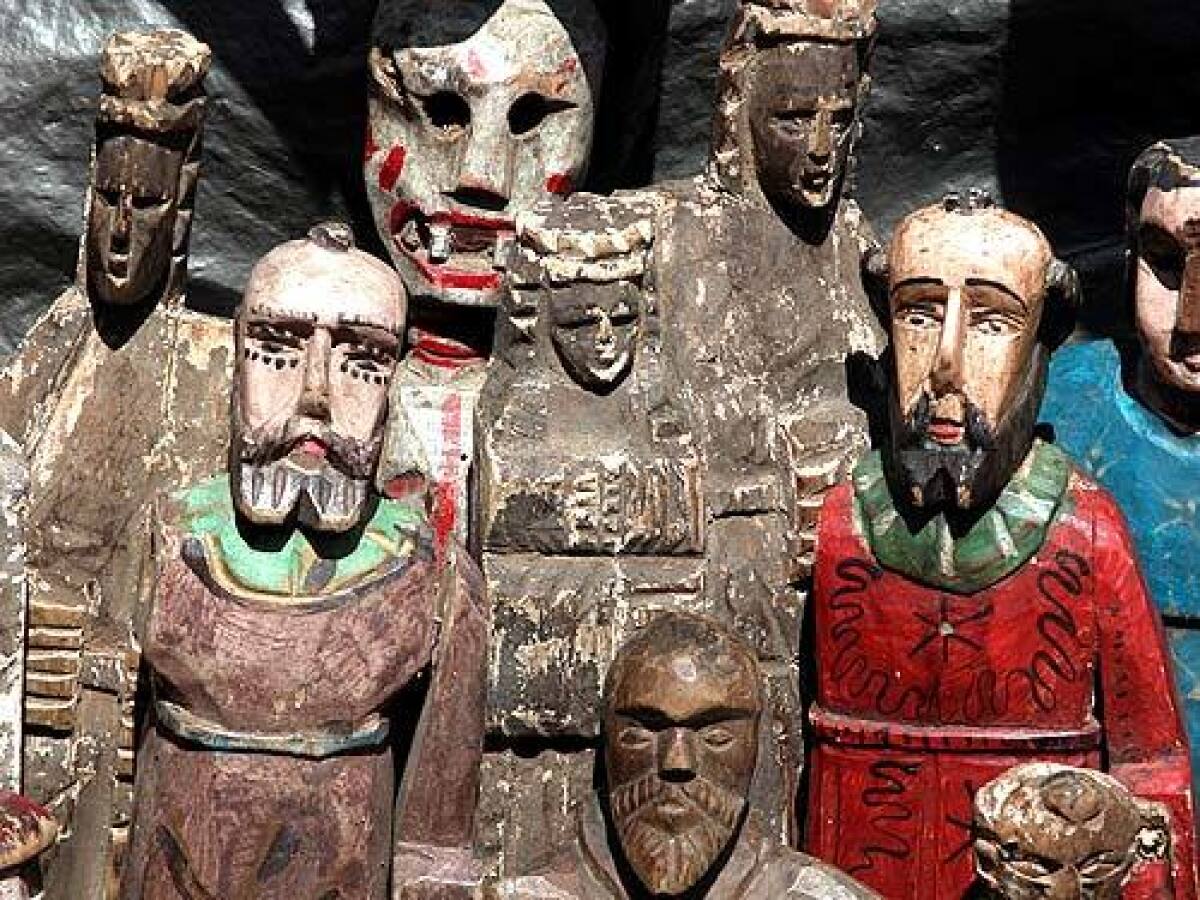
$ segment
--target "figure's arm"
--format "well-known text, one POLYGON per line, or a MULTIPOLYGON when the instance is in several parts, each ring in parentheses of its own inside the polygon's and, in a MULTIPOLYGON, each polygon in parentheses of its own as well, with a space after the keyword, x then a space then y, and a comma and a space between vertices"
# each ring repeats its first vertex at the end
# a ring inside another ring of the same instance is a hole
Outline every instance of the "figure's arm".
POLYGON ((1099 606, 1101 641, 1101 698, 1110 772, 1139 797, 1162 803, 1170 811, 1172 839, 1167 863, 1147 866, 1121 895, 1128 900, 1167 896, 1186 898, 1196 897, 1195 844, 1195 813, 1188 742, 1161 622, 1147 592, 1138 564, 1134 545, 1121 512, 1110 496, 1097 490, 1093 560, 1099 606))
POLYGON ((490 624, 479 569, 461 547, 455 544, 447 555, 443 625, 435 653, 428 691, 397 801, 393 895, 397 898, 444 898, 472 896, 479 888, 483 872, 472 852, 473 829, 483 751, 487 645, 490 624))

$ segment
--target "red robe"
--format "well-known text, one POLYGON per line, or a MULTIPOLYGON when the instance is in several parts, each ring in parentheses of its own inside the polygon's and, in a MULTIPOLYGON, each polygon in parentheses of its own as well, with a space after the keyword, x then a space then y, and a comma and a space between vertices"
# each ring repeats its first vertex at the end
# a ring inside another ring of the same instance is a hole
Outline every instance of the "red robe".
POLYGON ((822 510, 812 599, 817 686, 809 717, 813 732, 805 849, 895 900, 963 900, 974 878, 970 825, 974 790, 1012 766, 1037 759, 1105 769, 1142 797, 1161 802, 1171 811, 1173 844, 1170 861, 1143 868, 1123 893, 1123 898, 1195 898, 1194 815, 1187 742, 1161 625, 1147 595, 1124 519, 1107 491, 1073 472, 1063 509, 1038 552, 1020 569, 974 594, 953 594, 881 568, 855 524, 853 486, 846 482, 831 491, 822 510))

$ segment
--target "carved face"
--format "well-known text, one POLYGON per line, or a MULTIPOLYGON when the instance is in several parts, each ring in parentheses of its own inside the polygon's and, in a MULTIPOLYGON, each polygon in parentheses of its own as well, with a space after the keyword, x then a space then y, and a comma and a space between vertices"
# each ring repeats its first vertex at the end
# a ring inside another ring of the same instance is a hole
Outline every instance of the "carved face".
POLYGON ((861 75, 857 50, 852 44, 793 43, 760 51, 750 77, 750 119, 759 182, 765 195, 784 204, 817 209, 828 206, 833 200, 843 178, 855 136, 861 75))
MULTIPOLYGON (((515 215, 551 195, 568 193, 583 180, 591 147, 596 87, 603 58, 602 28, 587 0, 552 4, 542 0, 507 0, 487 6, 495 10, 476 31, 458 42, 439 46, 376 45, 371 55, 373 90, 365 175, 376 224, 410 292, 458 304, 495 305, 499 299, 500 271, 506 249, 513 239, 515 215)), ((448 15, 441 4, 413 7, 411 16, 440 17, 448 15)))
POLYGON ((612 388, 627 376, 633 363, 639 327, 639 309, 636 289, 627 284, 583 286, 581 290, 558 292, 554 297, 550 315, 552 340, 564 367, 575 380, 588 389, 600 391, 612 388))
MULTIPOLYGON (((1001 210, 949 211, 935 206, 909 217, 898 227, 891 250, 890 275, 891 329, 895 363, 893 429, 903 450, 916 450, 941 461, 957 488, 950 499, 965 508, 983 499, 970 489, 974 469, 985 462, 1014 410, 1025 408, 1052 256, 1047 242, 1033 226, 1001 210)), ((919 482, 912 501, 920 506, 930 499, 919 482)))
POLYGON ((1014 782, 997 791, 990 787, 980 793, 993 795, 977 803, 975 852, 979 876, 998 896, 1010 900, 1041 900, 1046 897, 1076 900, 1116 900, 1144 851, 1163 852, 1166 832, 1145 821, 1135 800, 1120 785, 1086 771, 1035 763, 1001 777, 1014 782))
POLYGON ((234 484, 238 509, 253 523, 280 525, 297 512, 301 524, 323 531, 346 531, 361 521, 382 441, 389 386, 396 365, 404 317, 403 295, 395 275, 385 265, 358 251, 327 250, 308 242, 292 242, 270 253, 254 270, 237 322, 238 357, 235 377, 234 426, 237 468, 234 484))
POLYGON ((101 300, 112 304, 129 305, 145 301, 162 283, 169 273, 178 205, 178 193, 184 154, 137 137, 117 136, 103 141, 98 148, 87 228, 88 275, 91 286, 101 300))
POLYGON ((606 699, 605 747, 610 809, 626 860, 648 890, 656 894, 681 895, 703 878, 736 834, 755 769, 760 708, 758 683, 752 662, 741 653, 666 641, 638 653, 622 668, 606 699))
POLYGON ((1194 170, 1186 181, 1196 181, 1167 191, 1155 186, 1149 190, 1142 205, 1137 237, 1135 281, 1135 313, 1139 338, 1155 378, 1168 387, 1200 394, 1200 171, 1194 170))

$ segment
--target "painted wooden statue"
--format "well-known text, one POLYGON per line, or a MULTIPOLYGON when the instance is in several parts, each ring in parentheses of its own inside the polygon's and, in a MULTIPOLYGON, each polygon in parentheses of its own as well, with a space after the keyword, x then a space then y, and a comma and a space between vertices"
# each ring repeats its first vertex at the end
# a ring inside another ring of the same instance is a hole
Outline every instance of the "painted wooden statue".
POLYGON ((882 453, 873 452, 828 496, 821 514, 811 614, 816 685, 808 714, 814 739, 810 757, 805 848, 896 900, 960 900, 972 881, 971 800, 977 788, 1014 765, 1036 759, 1107 770, 1138 797, 1163 804, 1170 814, 1174 853, 1169 867, 1153 867, 1134 879, 1125 896, 1195 897, 1194 817, 1188 747, 1161 624, 1148 597, 1125 522, 1112 496, 1077 469, 1059 448, 1033 439, 1050 351, 1070 332, 1069 302, 1075 280, 1034 225, 974 195, 918 211, 899 224, 890 247, 888 303, 894 359, 890 440, 882 453))
POLYGON ((803 756, 798 666, 803 590, 821 496, 868 446, 868 416, 854 401, 851 373, 880 349, 883 339, 863 286, 862 262, 871 240, 856 206, 845 197, 875 21, 873 2, 746 2, 739 3, 721 63, 717 137, 705 175, 647 190, 549 200, 519 218, 509 277, 512 290, 501 311, 493 366, 479 404, 476 518, 499 647, 489 671, 489 752, 485 765, 480 837, 488 855, 512 871, 541 866, 570 827, 570 804, 589 784, 603 672, 623 639, 664 607, 702 612, 731 626, 755 647, 768 689, 767 740, 749 796, 774 836, 794 836, 794 795, 803 756))
POLYGON ((418 896, 410 885, 470 881, 470 833, 481 744, 481 668, 487 633, 471 562, 452 552, 449 568, 435 561, 424 503, 381 499, 372 488, 405 317, 403 286, 391 268, 355 248, 347 228, 328 224, 271 252, 254 268, 237 319, 231 470, 164 499, 161 511, 155 591, 142 634, 144 657, 153 672, 153 723, 139 751, 134 835, 122 889, 124 900, 329 897, 381 900, 389 895, 389 864, 396 841, 395 895, 418 896), (416 730, 406 764, 396 767, 392 732, 416 730), (392 783, 397 770, 404 773, 398 800, 392 783))
POLYGON ((1180 695, 1184 699, 1192 746, 1194 771, 1200 754, 1200 511, 1195 490, 1200 482, 1200 139, 1158 144, 1144 152, 1132 168, 1128 196, 1128 292, 1138 340, 1131 346, 1119 348, 1107 340, 1074 345, 1055 355, 1042 418, 1053 425, 1060 445, 1078 459, 1087 472, 1114 494, 1129 521, 1153 599, 1168 622, 1167 628, 1180 695))
POLYGON ((440 545, 450 534, 466 540, 468 528, 467 502, 475 404, 483 383, 516 215, 549 195, 570 193, 586 176, 605 49, 604 30, 591 0, 468 0, 447 6, 414 0, 386 0, 379 7, 372 37, 370 118, 364 171, 377 228, 413 300, 409 345, 395 380, 393 405, 407 411, 389 432, 378 477, 385 494, 415 455, 409 441, 418 439, 436 485, 433 520, 440 545))
POLYGON ((1074 898, 1078 900, 1120 900, 1123 889, 1141 868, 1171 856, 1169 816, 1161 805, 1134 797, 1122 783, 1106 773, 1045 762, 1018 765, 982 787, 975 796, 973 823, 976 867, 982 888, 981 900, 1038 900, 1042 898, 1074 898))
POLYGON ((709 900, 868 900, 879 896, 831 867, 781 844, 768 830, 747 798, 758 760, 765 705, 756 652, 722 625, 699 617, 668 613, 659 616, 622 646, 608 672, 604 693, 603 780, 580 804, 578 828, 573 843, 545 874, 506 879, 491 887, 492 900, 643 900, 647 898, 705 898, 709 900))
POLYGON ((207 100, 203 87, 211 56, 208 46, 178 30, 117 33, 104 47, 100 64, 102 90, 96 113, 95 148, 76 283, 40 318, 0 374, 0 426, 21 443, 30 463, 27 529, 30 596, 25 688, 25 793, 50 807, 63 825, 55 851, 46 856, 46 900, 96 900, 114 896, 119 866, 127 842, 132 795, 138 654, 131 630, 149 566, 149 508, 154 496, 222 466, 228 444, 227 400, 233 346, 228 322, 185 309, 185 278, 207 100))

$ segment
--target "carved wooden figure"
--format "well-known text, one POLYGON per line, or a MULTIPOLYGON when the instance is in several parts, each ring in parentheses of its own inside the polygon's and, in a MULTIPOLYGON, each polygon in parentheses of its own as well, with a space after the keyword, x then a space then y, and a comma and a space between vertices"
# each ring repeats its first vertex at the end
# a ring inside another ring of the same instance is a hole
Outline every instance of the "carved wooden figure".
POLYGON ((758 759, 765 706, 756 652, 719 624, 694 616, 664 613, 624 644, 608 672, 604 693, 604 777, 596 790, 581 798, 578 827, 573 843, 544 874, 503 880, 490 886, 490 896, 510 900, 529 898, 617 898, 682 897, 724 900, 779 897, 830 900, 872 899, 878 895, 839 872, 777 842, 747 799, 758 759))
POLYGON ((137 651, 130 632, 148 563, 148 504, 159 489, 179 485, 221 464, 228 442, 225 400, 233 348, 228 323, 184 309, 184 283, 206 103, 203 86, 210 59, 209 48, 180 31, 118 33, 104 46, 94 155, 77 281, 37 323, 0 374, 0 425, 22 444, 31 464, 27 530, 30 596, 25 708, 25 793, 49 806, 63 824, 57 849, 47 856, 46 900, 94 900, 115 895, 117 872, 127 837, 131 800, 137 651))
POLYGON ((722 63, 718 133, 710 170, 699 179, 606 198, 577 194, 519 217, 511 303, 502 308, 494 366, 480 403, 477 519, 500 648, 490 670, 489 728, 497 749, 486 761, 480 839, 488 854, 513 871, 541 864, 568 827, 567 808, 588 784, 591 741, 603 671, 620 640, 658 608, 701 610, 733 626, 756 647, 769 688, 767 740, 751 797, 774 835, 789 836, 801 751, 798 667, 802 590, 820 496, 867 446, 867 415, 850 400, 852 357, 868 360, 883 342, 861 280, 863 254, 872 245, 856 206, 842 197, 875 22, 872 3, 740 5, 722 63))
POLYGON ((404 322, 404 288, 390 267, 357 250, 345 226, 326 225, 269 253, 253 270, 238 317, 231 470, 171 496, 163 505, 155 591, 143 634, 144 657, 154 673, 153 724, 139 751, 135 832, 121 893, 125 900, 192 900, 200 898, 388 897, 393 836, 399 845, 395 896, 406 896, 410 880, 469 882, 474 876, 468 851, 481 744, 482 660, 487 636, 471 562, 462 556, 448 569, 435 561, 423 502, 381 500, 372 488, 404 322), (416 728, 394 816, 392 725, 416 728), (426 694, 394 702, 433 668, 426 694))
MULTIPOLYGON (((1075 898, 1079 900, 1117 900, 1136 870, 1149 864, 1160 865, 1170 854, 1169 818, 1163 806, 1135 798, 1122 783, 1105 773, 1051 763, 1030 763, 1013 768, 982 787, 975 795, 973 828, 976 869, 986 897, 996 900, 1035 900, 1039 898, 1075 898)), ((1169 892, 1154 896, 1180 896, 1169 892)))
POLYGON ((468 0, 447 6, 408 0, 385 0, 377 14, 370 57, 371 93, 365 176, 378 230, 414 301, 409 346, 394 385, 394 406, 408 412, 389 434, 380 471, 380 487, 387 493, 416 451, 406 445, 416 436, 436 485, 433 516, 440 545, 452 534, 464 540, 468 532, 467 497, 475 402, 482 386, 507 256, 514 240, 514 216, 545 197, 571 192, 586 175, 605 47, 604 32, 592 1, 468 0))
POLYGON ((1137 335, 1136 346, 1119 348, 1106 340, 1074 345, 1055 355, 1042 417, 1054 426, 1059 443, 1116 497, 1129 521, 1155 603, 1166 618, 1179 692, 1185 703, 1195 768, 1200 756, 1200 567, 1200 517, 1194 491, 1200 477, 1200 140, 1156 144, 1141 155, 1131 171, 1128 195, 1128 292, 1137 335))
POLYGON ((816 685, 808 715, 815 741, 810 753, 806 849, 893 898, 960 899, 971 882, 971 798, 979 787, 1013 765, 1036 759, 1107 770, 1140 798, 1162 803, 1171 813, 1174 896, 1195 897, 1193 814, 1187 746, 1161 626, 1147 596, 1124 520, 1111 496, 1080 472, 1057 447, 1033 439, 1050 351, 1069 333, 1075 280, 1034 225, 974 195, 914 212, 895 231, 889 258, 889 312, 894 358, 890 441, 829 494, 822 510, 811 612, 816 685))

